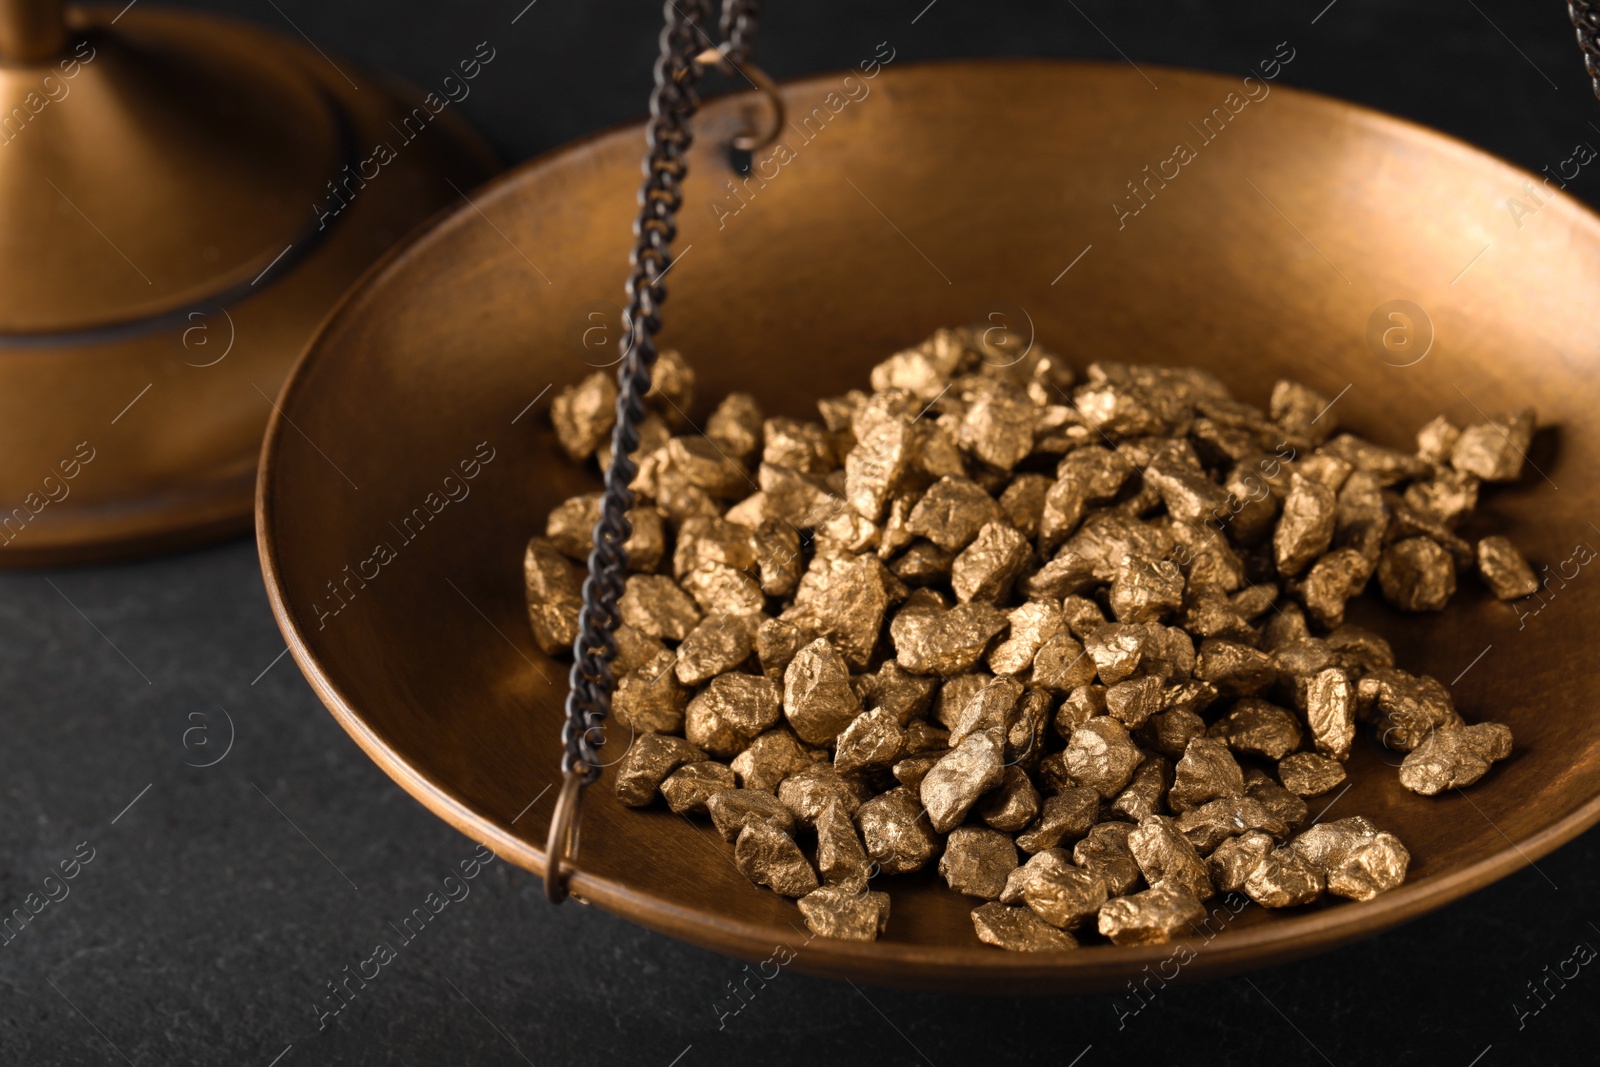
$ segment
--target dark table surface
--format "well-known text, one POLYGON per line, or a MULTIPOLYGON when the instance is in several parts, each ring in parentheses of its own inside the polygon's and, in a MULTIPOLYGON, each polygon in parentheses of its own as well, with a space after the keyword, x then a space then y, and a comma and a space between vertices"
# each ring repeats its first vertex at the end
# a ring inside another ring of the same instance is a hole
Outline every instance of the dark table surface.
MULTIPOLYGON (((301 679, 267 608, 253 544, 243 540, 188 554, 123 565, 0 575, 0 710, 8 727, 0 755, 0 902, 9 914, 61 860, 91 854, 69 890, 0 950, 0 1064, 639 1064, 854 1062, 944 1065, 983 1059, 1089 1066, 1113 1063, 1437 1064, 1452 1067, 1595 1063, 1600 974, 1548 980, 1582 943, 1600 948, 1600 908, 1593 891, 1600 830, 1493 886, 1396 931, 1311 960, 1238 978, 1160 990, 1135 1014, 1133 998, 978 999, 863 988, 783 973, 734 1016, 718 1017, 742 965, 580 906, 548 907, 535 877, 497 862, 338 1015, 318 1016, 327 985, 368 956, 393 919, 415 908, 474 847, 415 802, 361 754, 301 679)), ((773 3, 760 33, 761 62, 777 78, 849 66, 885 39, 906 59, 972 55, 1050 55, 1190 66, 1240 74, 1282 40, 1298 51, 1283 81, 1375 106, 1445 130, 1535 171, 1600 140, 1600 107, 1590 94, 1562 3, 1506 0, 1315 0, 1142 4, 1097 0, 999 5, 960 0, 773 3)), ((514 162, 642 112, 660 14, 652 1, 215 0, 202 4, 311 41, 329 53, 431 85, 482 40, 499 54, 459 107, 514 162)), ((1586 169, 1571 190, 1594 203, 1599 186, 1586 169)))

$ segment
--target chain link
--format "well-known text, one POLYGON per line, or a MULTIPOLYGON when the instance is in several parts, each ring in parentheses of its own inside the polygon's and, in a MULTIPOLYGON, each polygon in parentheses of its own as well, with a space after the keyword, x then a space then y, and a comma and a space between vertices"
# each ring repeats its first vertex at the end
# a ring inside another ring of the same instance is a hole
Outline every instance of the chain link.
POLYGON ((758 0, 725 0, 719 27, 720 33, 726 43, 723 47, 724 54, 735 68, 742 67, 752 60, 758 18, 762 12, 758 0))
POLYGON ((1568 7, 1570 20, 1574 28, 1578 43, 1584 57, 1585 66, 1593 84, 1595 95, 1600 99, 1600 0, 1570 0, 1568 7))
MULTIPOLYGON (((618 603, 625 584, 627 561, 624 545, 633 532, 626 515, 635 502, 630 485, 638 470, 634 457, 657 353, 654 338, 661 326, 660 309, 668 295, 661 279, 672 266, 671 245, 677 235, 676 216, 682 205, 682 184, 688 172, 687 153, 693 140, 690 122, 698 107, 696 90, 702 71, 693 58, 702 50, 703 25, 712 17, 712 0, 666 0, 646 133, 646 151, 627 283, 612 452, 585 581, 563 730, 563 774, 585 786, 598 777, 602 765, 597 749, 602 745, 614 687, 615 630, 620 622, 618 603)), ((755 0, 724 0, 721 24, 725 53, 739 63, 748 60, 760 7, 755 0)))

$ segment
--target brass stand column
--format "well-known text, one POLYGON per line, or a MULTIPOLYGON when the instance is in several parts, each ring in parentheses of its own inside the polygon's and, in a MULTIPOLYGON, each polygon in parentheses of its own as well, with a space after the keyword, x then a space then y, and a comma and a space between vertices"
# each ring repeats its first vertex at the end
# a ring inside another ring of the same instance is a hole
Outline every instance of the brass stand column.
MULTIPOLYGON (((274 34, 216 18, 147 8, 66 10, 55 0, 0 0, 0 567, 102 559, 186 545, 248 529, 258 445, 282 378, 319 321, 357 275, 410 228, 493 172, 493 155, 457 117, 443 87, 423 96, 274 34)), ((481 56, 460 56, 481 73, 481 56)))
POLYGON ((8 0, 0 5, 0 55, 7 64, 25 64, 50 60, 66 50, 68 38, 59 0, 42 0, 32 3, 8 0))

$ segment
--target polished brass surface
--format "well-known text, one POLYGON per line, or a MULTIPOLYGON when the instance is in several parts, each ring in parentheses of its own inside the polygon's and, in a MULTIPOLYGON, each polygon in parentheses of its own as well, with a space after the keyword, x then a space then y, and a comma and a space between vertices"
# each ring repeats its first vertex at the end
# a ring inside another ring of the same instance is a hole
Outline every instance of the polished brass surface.
POLYGON ((68 37, 62 14, 61 0, 0 0, 0 63, 30 63, 53 58, 66 48, 68 37))
MULTIPOLYGON (((1147 68, 1159 92, 1126 66, 1028 61, 892 66, 869 82, 828 74, 783 88, 792 127, 784 163, 758 167, 749 184, 729 170, 724 145, 763 105, 753 92, 712 102, 698 120, 662 341, 694 361, 701 398, 749 390, 770 414, 814 418, 814 398, 864 386, 872 363, 951 321, 1006 322, 1082 363, 1098 358, 1197 364, 1214 370, 1240 398, 1264 405, 1276 377, 1294 377, 1337 401, 1341 424, 1386 445, 1411 449, 1410 431, 1442 412, 1460 424, 1531 405, 1544 425, 1528 452, 1538 471, 1493 494, 1491 524, 1568 583, 1540 602, 1503 603, 1471 581, 1442 616, 1404 616, 1369 594, 1348 615, 1391 640, 1400 663, 1452 683, 1464 716, 1508 723, 1517 749, 1469 792, 1416 797, 1397 781, 1395 754, 1360 740, 1350 760, 1348 788, 1310 801, 1311 816, 1362 813, 1403 840, 1413 856, 1408 882, 1372 901, 1212 916, 1190 942, 1014 955, 981 945, 964 902, 929 871, 896 880, 892 918, 879 942, 809 941, 794 905, 748 883, 709 832, 660 809, 627 810, 617 801, 612 767, 586 798, 572 893, 654 929, 753 960, 789 944, 795 969, 864 981, 999 992, 1105 989, 1178 958, 1184 978, 1235 972, 1324 950, 1419 916, 1530 863, 1600 819, 1600 715, 1580 662, 1600 615, 1575 543, 1600 544, 1595 365, 1600 344, 1600 218, 1525 174, 1452 139, 1358 107, 1280 87, 1231 116, 1210 142, 1190 128, 1240 89, 1230 78, 1147 68), (1199 146, 1175 177, 1143 186, 1181 140, 1199 146)), ((598 476, 564 457, 549 423, 550 396, 612 360, 643 133, 637 126, 593 138, 520 168, 387 259, 330 316, 285 389, 262 457, 257 526, 270 597, 294 656, 326 704, 375 761, 429 808, 512 861, 541 872, 559 774, 567 662, 540 652, 528 625, 521 572, 525 543, 563 499, 599 488, 598 476)))
POLYGON ((315 227, 312 205, 326 197, 325 185, 343 165, 338 118, 320 85, 260 46, 250 34, 222 34, 203 47, 174 18, 135 19, 131 11, 114 29, 85 26, 61 55, 30 65, 0 67, 0 115, 11 119, 0 131, 0 223, 9 238, 0 246, 0 276, 8 280, 0 307, 0 337, 88 330, 164 314, 249 284, 285 247, 315 227))
POLYGON ((172 547, 246 528, 259 437, 283 373, 340 291, 405 231, 493 171, 493 157, 448 108, 422 108, 419 96, 273 34, 220 19, 148 8, 71 10, 54 46, 50 26, 61 26, 58 4, 10 2, 0 9, 0 230, 0 459, 0 566, 61 562, 172 547), (372 162, 377 144, 391 144, 395 157, 378 168, 372 162))

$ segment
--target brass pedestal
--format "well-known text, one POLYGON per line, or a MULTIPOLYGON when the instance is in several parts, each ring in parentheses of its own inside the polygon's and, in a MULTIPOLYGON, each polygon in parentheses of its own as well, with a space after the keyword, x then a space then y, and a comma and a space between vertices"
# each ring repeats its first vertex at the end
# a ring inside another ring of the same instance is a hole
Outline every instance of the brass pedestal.
POLYGON ((422 97, 278 35, 210 17, 139 7, 61 12, 56 3, 0 2, 0 567, 84 561, 180 547, 248 529, 258 447, 280 383, 312 331, 352 281, 409 229, 496 169, 491 151, 457 118, 450 100, 493 52, 461 57, 460 73, 422 97))

